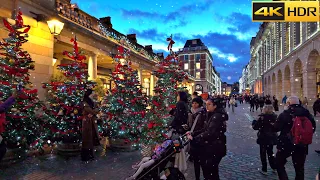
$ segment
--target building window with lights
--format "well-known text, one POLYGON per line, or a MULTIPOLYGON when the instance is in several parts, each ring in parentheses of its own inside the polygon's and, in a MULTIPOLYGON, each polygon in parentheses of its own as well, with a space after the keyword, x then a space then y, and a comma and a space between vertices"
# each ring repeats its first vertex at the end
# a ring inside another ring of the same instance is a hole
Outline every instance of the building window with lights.
POLYGON ((190 65, 188 63, 184 63, 184 70, 188 70, 189 69, 188 65, 190 65))
POLYGON ((200 63, 197 62, 196 65, 196 69, 200 69, 200 63))
POLYGON ((298 46, 299 45, 301 41, 300 42, 301 33, 300 32, 301 24, 302 23, 298 22, 296 23, 295 24, 295 46, 298 46))
POLYGON ((289 53, 290 45, 290 25, 291 24, 287 23, 285 25, 285 54, 289 53))
POLYGON ((200 72, 196 72, 196 78, 199 79, 200 79, 200 72))
POLYGON ((318 22, 309 22, 308 25, 308 34, 309 36, 316 32, 318 27, 318 22))

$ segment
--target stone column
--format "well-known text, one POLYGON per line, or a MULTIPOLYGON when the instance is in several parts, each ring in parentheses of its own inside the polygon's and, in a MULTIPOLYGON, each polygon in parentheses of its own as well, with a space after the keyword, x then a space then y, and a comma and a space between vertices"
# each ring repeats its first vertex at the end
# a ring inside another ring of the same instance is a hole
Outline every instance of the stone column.
POLYGON ((138 75, 139 81, 142 85, 143 83, 142 74, 142 70, 140 68, 136 71, 138 71, 138 75))
POLYGON ((95 80, 97 77, 97 56, 98 55, 94 54, 89 56, 88 65, 88 70, 89 78, 87 79, 91 80, 95 80))
POLYGON ((150 78, 150 95, 154 96, 152 95, 154 95, 154 91, 155 81, 154 75, 151 75, 150 78))

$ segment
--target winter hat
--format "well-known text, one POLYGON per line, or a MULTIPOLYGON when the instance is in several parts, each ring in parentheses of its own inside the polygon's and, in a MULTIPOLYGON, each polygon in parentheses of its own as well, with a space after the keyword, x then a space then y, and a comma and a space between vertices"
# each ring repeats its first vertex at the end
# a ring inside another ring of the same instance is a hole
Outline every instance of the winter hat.
POLYGON ((193 103, 194 102, 198 103, 200 107, 203 106, 203 100, 201 98, 197 97, 193 99, 192 102, 193 103))

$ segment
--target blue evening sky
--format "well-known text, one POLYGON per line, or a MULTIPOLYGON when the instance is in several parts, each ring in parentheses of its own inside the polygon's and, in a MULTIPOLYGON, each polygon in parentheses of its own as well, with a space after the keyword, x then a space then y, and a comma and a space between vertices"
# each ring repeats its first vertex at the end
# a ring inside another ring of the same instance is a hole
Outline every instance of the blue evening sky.
POLYGON ((72 0, 73 3, 77 3, 80 9, 98 18, 111 16, 113 28, 124 34, 129 34, 133 33, 137 34, 138 43, 142 45, 153 45, 154 52, 165 52, 167 45, 166 38, 172 34, 175 41, 173 51, 183 47, 187 39, 199 38, 209 47, 214 59, 213 64, 221 75, 222 80, 231 83, 238 81, 241 75, 242 69, 248 62, 250 58, 250 43, 251 37, 255 36, 259 28, 259 23, 253 23, 251 20, 251 0, 167 0, 165 1, 155 0, 72 0))

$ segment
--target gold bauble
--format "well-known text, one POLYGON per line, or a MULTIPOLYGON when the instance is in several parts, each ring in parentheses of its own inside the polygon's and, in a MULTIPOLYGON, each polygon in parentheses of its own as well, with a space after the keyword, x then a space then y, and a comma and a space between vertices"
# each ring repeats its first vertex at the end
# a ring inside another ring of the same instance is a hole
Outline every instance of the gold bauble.
POLYGON ((78 114, 78 110, 76 108, 74 111, 74 114, 78 114))
POLYGON ((12 59, 10 59, 9 62, 11 64, 13 64, 15 61, 12 59))

